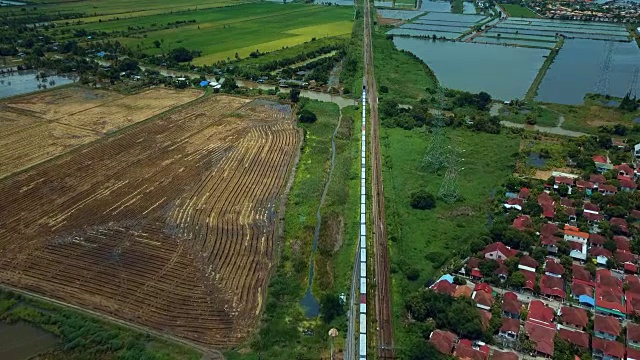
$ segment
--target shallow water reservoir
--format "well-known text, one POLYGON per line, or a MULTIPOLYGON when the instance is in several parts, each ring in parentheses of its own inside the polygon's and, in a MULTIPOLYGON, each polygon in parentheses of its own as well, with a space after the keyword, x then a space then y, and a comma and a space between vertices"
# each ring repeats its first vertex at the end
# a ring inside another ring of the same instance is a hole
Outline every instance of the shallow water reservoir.
MULTIPOLYGON (((585 94, 596 91, 623 98, 632 85, 632 76, 636 67, 640 67, 640 50, 634 42, 614 42, 608 71, 603 64, 606 59, 607 48, 612 45, 605 41, 574 39, 567 39, 546 74, 538 90, 538 95, 536 99, 540 101, 567 104, 582 104, 585 94), (596 86, 599 82, 602 86, 596 86)), ((637 81, 633 89, 636 93, 640 93, 640 88, 637 81)))
POLYGON ((545 49, 522 48, 510 46, 442 41, 434 41, 425 39, 398 37, 394 37, 394 43, 399 49, 410 51, 426 63, 433 71, 443 86, 476 93, 484 90, 495 98, 505 100, 517 98, 523 98, 549 52, 545 49))
POLYGON ((22 322, 11 324, 0 322, 0 359, 15 360, 27 359, 36 355, 47 351, 54 348, 59 340, 55 336, 51 334, 26 323, 22 322))
POLYGON ((72 77, 68 76, 48 76, 44 81, 36 79, 37 71, 19 71, 5 74, 0 74, 0 98, 4 98, 12 96, 34 92, 43 89, 43 85, 46 85, 46 88, 50 88, 71 83, 74 81, 72 77))

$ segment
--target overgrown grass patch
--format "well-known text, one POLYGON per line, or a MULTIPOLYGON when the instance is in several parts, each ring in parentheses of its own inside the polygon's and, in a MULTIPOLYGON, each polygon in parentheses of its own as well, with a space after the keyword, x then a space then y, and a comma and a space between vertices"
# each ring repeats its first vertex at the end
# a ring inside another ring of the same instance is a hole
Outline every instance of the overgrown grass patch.
POLYGON ((503 8, 509 15, 513 17, 530 18, 540 18, 537 14, 531 10, 527 8, 517 4, 505 4, 500 4, 503 8))

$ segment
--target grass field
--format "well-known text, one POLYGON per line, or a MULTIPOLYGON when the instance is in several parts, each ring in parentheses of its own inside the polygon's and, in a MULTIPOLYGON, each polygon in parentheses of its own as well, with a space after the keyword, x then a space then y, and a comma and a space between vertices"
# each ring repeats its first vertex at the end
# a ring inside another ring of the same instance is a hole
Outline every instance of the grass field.
POLYGON ((540 126, 551 127, 557 126, 559 117, 558 113, 549 109, 546 107, 535 104, 531 104, 521 108, 505 106, 500 112, 503 114, 503 118, 508 121, 521 124, 526 124, 527 117, 530 117, 536 121, 536 125, 540 126))
POLYGON ((416 4, 416 1, 414 0, 395 0, 394 5, 395 8, 415 8, 416 4))
POLYGON ((397 50, 392 40, 386 38, 384 34, 386 29, 380 29, 373 34, 373 42, 375 69, 377 84, 379 92, 385 85, 389 90, 388 94, 380 92, 379 97, 392 98, 396 100, 401 104, 411 104, 429 95, 425 88, 435 88, 437 80, 427 65, 411 54, 397 50))
POLYGON ((304 43, 312 39, 346 35, 350 34, 352 27, 353 9, 349 7, 325 6, 313 6, 301 4, 292 4, 258 3, 195 11, 130 18, 123 16, 118 20, 106 21, 71 26, 72 29, 84 28, 90 31, 101 31, 112 32, 114 36, 119 36, 132 27, 136 27, 135 35, 117 38, 121 43, 149 54, 161 54, 177 47, 184 47, 202 52, 202 56, 192 60, 195 65, 210 64, 220 60, 235 59, 236 52, 241 58, 248 57, 251 51, 268 52, 304 43), (197 21, 177 28, 153 29, 178 21, 192 21, 197 21), (156 40, 161 41, 162 45, 158 49, 153 45, 156 40))
POLYGON ((509 15, 513 17, 530 18, 537 18, 541 17, 536 14, 536 13, 529 9, 520 5, 514 4, 500 4, 503 8, 509 15))
MULTIPOLYGON (((570 105, 546 103, 545 106, 563 115, 565 120, 561 127, 568 130, 596 134, 599 126, 607 125, 612 126, 616 124, 621 124, 630 128, 634 126, 634 119, 640 117, 640 111, 630 112, 632 113, 622 111, 614 107, 610 107, 602 105, 602 101, 609 101, 601 97, 591 97, 587 95, 583 105, 570 105)), ((619 101, 620 99, 611 98, 615 100, 619 101)))
POLYGON ((518 150, 519 137, 513 135, 502 134, 496 135, 473 132, 463 129, 446 129, 447 143, 461 151, 461 165, 464 169, 459 171, 458 186, 462 200, 450 205, 439 201, 434 210, 415 210, 409 206, 410 194, 422 188, 436 195, 443 180, 443 174, 428 173, 419 169, 431 136, 423 130, 409 131, 397 128, 382 128, 381 138, 387 219, 391 256, 391 268, 393 279, 393 303, 395 316, 396 346, 402 347, 403 342, 409 340, 404 332, 404 319, 399 318, 403 312, 403 300, 406 295, 422 286, 436 275, 437 269, 451 259, 471 241, 484 233, 487 225, 487 204, 494 190, 512 173, 514 166, 514 155, 518 150), (402 271, 410 267, 416 267, 420 273, 419 280, 409 281, 402 271))

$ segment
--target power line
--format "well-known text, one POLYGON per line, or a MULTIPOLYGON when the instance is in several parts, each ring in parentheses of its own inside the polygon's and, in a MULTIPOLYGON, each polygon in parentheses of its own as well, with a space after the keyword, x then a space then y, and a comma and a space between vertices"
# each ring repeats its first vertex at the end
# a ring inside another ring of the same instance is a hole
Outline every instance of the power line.
POLYGON ((594 92, 598 94, 607 95, 609 92, 609 87, 610 77, 612 58, 615 46, 615 41, 607 41, 605 52, 602 60, 600 64, 598 80, 597 80, 594 92))

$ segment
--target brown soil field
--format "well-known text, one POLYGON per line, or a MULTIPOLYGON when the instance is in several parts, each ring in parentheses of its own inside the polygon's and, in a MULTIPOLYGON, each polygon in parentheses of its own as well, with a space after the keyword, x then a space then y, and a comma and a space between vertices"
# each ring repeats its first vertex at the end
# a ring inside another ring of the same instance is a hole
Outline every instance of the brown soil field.
POLYGON ((279 206, 301 140, 290 107, 261 100, 250 100, 227 96, 211 96, 78 149, 0 181, 0 282, 158 330, 205 346, 228 347, 244 342, 257 323, 273 264, 279 206))
POLYGON ((203 93, 196 91, 178 91, 159 88, 149 90, 135 95, 125 96, 110 92, 77 87, 69 87, 0 102, 0 174, 1 178, 65 152, 79 145, 88 143, 114 131, 161 113, 173 107, 183 104, 196 98, 203 93))

